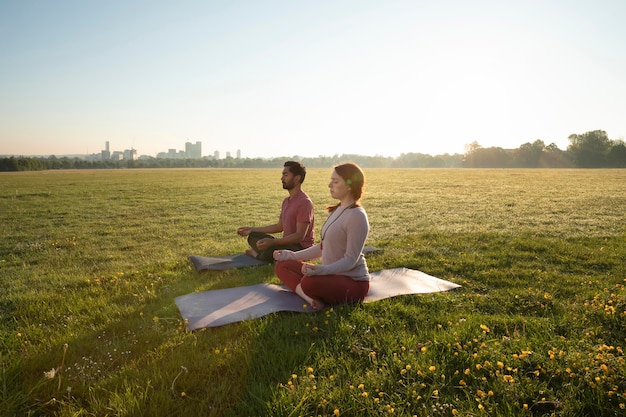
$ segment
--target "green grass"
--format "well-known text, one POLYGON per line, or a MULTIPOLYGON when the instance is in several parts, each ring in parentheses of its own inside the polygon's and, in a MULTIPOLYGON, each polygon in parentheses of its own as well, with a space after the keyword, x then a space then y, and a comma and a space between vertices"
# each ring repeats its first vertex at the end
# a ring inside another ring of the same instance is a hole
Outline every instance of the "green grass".
MULTIPOLYGON (((384 250, 367 258, 371 270, 405 266, 463 285, 453 292, 398 297, 364 305, 341 306, 314 314, 281 313, 223 327, 187 332, 173 298, 191 292, 268 282, 279 283, 271 266, 198 274, 186 258, 188 254, 223 255, 244 251, 246 242, 234 232, 238 226, 275 222, 284 192, 280 185, 280 169, 55 171, 0 174, 0 416, 248 416, 387 415, 606 416, 626 413, 626 170, 448 170, 368 169, 364 204, 372 224, 368 244, 384 250)), ((303 185, 316 205, 318 235, 330 200, 327 187, 330 169, 312 169, 303 185)))

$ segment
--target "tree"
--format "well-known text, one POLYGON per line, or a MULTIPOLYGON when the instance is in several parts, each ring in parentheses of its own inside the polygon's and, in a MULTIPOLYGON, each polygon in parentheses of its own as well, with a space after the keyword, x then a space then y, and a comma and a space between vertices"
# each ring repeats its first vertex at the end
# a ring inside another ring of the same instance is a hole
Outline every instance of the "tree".
POLYGON ((574 166, 569 153, 558 148, 558 147, 555 143, 551 143, 545 147, 544 151, 541 156, 538 166, 544 168, 570 168, 574 166))
POLYGON ((18 163, 16 158, 12 156, 11 157, 0 160, 0 171, 5 171, 3 172, 12 171, 17 171, 18 169, 18 163))
POLYGON ((626 168, 626 146, 623 142, 619 141, 611 147, 607 155, 607 163, 609 167, 620 168, 626 168))
POLYGON ((501 147, 482 148, 476 141, 471 144, 466 146, 467 151, 463 160, 463 166, 470 168, 503 168, 510 167, 512 159, 510 155, 501 147))
POLYGON ((540 162, 541 156, 545 148, 545 143, 541 140, 537 140, 531 144, 530 142, 523 144, 517 149, 513 152, 513 159, 515 166, 519 167, 530 168, 534 168, 539 166, 540 162))
POLYGON ((568 137, 570 144, 567 149, 571 154, 577 167, 582 168, 594 168, 606 166, 606 159, 611 145, 611 141, 605 131, 601 130, 597 130, 587 132, 581 135, 573 134, 568 137))

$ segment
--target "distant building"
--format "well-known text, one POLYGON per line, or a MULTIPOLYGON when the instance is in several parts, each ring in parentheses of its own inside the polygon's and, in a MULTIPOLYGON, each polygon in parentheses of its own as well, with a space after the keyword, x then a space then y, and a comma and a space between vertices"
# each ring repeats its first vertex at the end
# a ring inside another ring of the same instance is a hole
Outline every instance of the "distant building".
POLYGON ((105 144, 105 149, 101 151, 101 159, 104 161, 109 160, 111 159, 111 155, 109 145, 109 141, 106 141, 105 144))
POLYGON ((174 148, 170 148, 167 152, 161 152, 157 153, 156 158, 159 159, 202 159, 202 143, 198 141, 194 143, 188 142, 185 143, 185 150, 178 151, 174 148))
POLYGON ((202 156, 201 143, 202 142, 198 141, 194 144, 190 142, 186 142, 185 145, 185 155, 187 158, 196 159, 200 159, 202 156))
POLYGON ((214 159, 219 159, 220 157, 219 151, 215 150, 217 151, 214 151, 214 159))
POLYGON ((125 150, 123 154, 123 159, 126 160, 137 160, 138 155, 136 150, 131 148, 130 150, 125 150))
POLYGON ((241 151, 239 148, 237 151, 237 159, 241 159, 241 151))

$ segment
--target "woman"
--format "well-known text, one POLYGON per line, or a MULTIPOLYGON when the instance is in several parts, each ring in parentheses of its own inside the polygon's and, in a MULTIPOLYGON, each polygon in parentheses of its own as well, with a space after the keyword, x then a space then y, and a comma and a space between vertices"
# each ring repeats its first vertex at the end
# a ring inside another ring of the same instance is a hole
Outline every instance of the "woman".
POLYGON ((327 208, 329 215, 321 230, 321 242, 311 247, 295 252, 288 250, 278 250, 274 252, 276 274, 283 283, 307 302, 313 309, 321 309, 326 304, 337 304, 363 300, 369 289, 370 278, 365 258, 362 251, 369 231, 369 224, 366 212, 359 204, 365 182, 365 177, 360 167, 353 163, 346 163, 334 167, 329 184, 330 195, 339 202, 327 208), (321 258, 321 264, 315 264, 304 261, 321 258))

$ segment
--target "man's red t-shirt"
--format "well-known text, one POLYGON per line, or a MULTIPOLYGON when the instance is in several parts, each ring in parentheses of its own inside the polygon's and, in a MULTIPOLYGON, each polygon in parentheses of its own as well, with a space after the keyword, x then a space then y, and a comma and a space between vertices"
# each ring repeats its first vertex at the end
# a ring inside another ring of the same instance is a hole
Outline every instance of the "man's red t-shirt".
POLYGON ((308 248, 314 244, 314 208, 311 199, 301 189, 297 194, 292 197, 288 197, 283 200, 280 217, 283 225, 283 236, 289 235, 297 231, 297 223, 309 223, 309 227, 303 239, 299 244, 304 248, 308 248))

